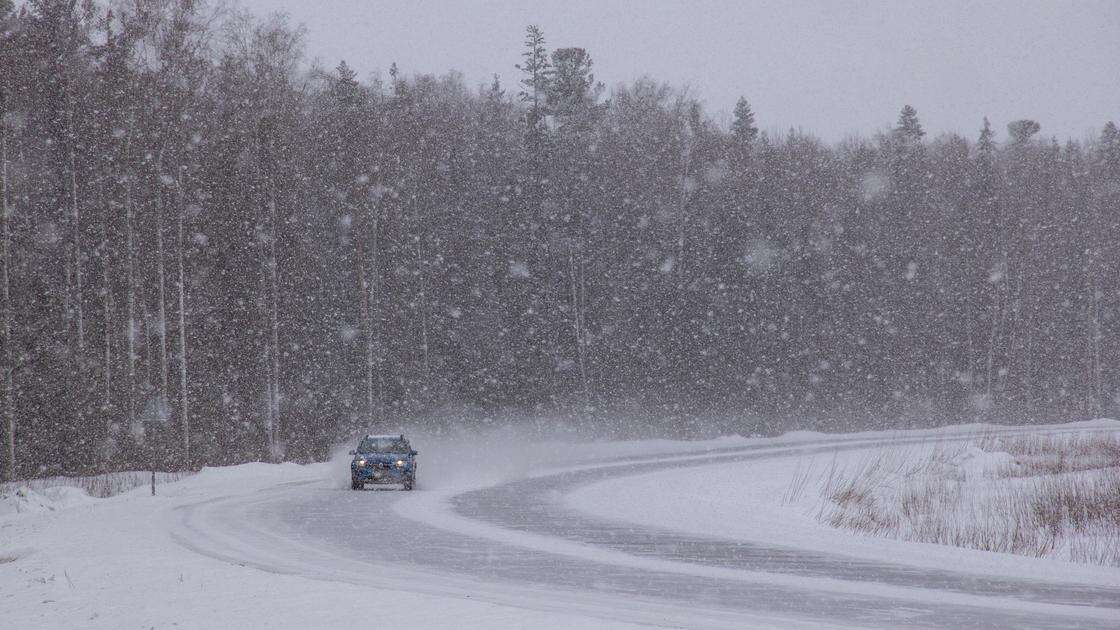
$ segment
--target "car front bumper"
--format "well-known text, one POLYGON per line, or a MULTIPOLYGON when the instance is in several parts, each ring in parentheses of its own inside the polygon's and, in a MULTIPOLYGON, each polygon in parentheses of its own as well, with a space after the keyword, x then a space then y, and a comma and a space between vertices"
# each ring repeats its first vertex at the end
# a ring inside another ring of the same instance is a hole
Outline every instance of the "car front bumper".
POLYGON ((402 469, 394 466, 386 467, 368 467, 352 469, 352 476, 354 480, 360 483, 373 483, 398 484, 403 483, 407 480, 412 478, 412 470, 407 467, 402 469))

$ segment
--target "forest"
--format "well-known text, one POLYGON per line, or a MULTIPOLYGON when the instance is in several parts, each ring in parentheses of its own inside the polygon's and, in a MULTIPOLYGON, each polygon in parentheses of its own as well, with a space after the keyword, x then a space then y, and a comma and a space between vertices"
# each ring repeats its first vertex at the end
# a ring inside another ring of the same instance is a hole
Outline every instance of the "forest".
POLYGON ((150 467, 180 469, 257 460, 312 460, 355 431, 395 429, 410 422, 483 423, 510 418, 580 427, 601 435, 771 434, 790 429, 897 428, 977 421, 1028 423, 1116 415, 1120 403, 1120 132, 1112 121, 1093 121, 1095 138, 1047 138, 1042 120, 989 121, 977 111, 975 136, 926 134, 916 109, 904 103, 878 134, 826 144, 807 131, 764 132, 766 115, 741 98, 728 122, 707 114, 700 95, 649 78, 606 88, 594 78, 593 50, 550 47, 541 28, 528 26, 517 76, 469 86, 460 74, 412 74, 384 59, 388 76, 358 77, 342 59, 324 69, 304 56, 302 29, 280 15, 260 19, 199 0, 0 0, 0 161, 2 168, 0 358, 4 478, 150 467))

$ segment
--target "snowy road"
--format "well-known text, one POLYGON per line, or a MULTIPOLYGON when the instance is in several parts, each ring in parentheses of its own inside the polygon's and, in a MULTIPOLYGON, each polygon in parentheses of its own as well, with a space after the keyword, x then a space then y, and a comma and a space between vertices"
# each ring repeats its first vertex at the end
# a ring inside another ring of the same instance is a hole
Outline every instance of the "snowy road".
POLYGON ((568 508, 561 498, 578 488, 609 478, 625 486, 626 477, 673 469, 692 474, 714 464, 810 455, 886 442, 906 443, 904 438, 735 447, 653 460, 635 458, 585 463, 485 487, 394 492, 345 490, 330 482, 301 481, 274 486, 251 497, 235 496, 182 506, 175 537, 183 546, 214 558, 267 571, 335 582, 473 600, 538 611, 560 611, 602 621, 701 628, 823 624, 864 627, 933 627, 1114 628, 1120 616, 1120 587, 1059 582, 1040 575, 1016 578, 868 560, 790 547, 692 535, 648 525, 606 519, 568 508))

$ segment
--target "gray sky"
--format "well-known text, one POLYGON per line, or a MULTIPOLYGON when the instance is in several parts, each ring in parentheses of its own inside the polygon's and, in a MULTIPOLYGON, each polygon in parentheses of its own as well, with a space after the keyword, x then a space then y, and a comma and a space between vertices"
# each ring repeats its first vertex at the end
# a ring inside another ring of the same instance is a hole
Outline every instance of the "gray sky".
POLYGON ((307 27, 307 54, 331 68, 344 58, 363 78, 384 72, 394 60, 405 73, 461 71, 470 85, 486 82, 496 72, 510 89, 516 80, 525 26, 533 22, 543 27, 549 48, 576 46, 587 48, 594 60, 597 78, 609 87, 645 75, 679 86, 689 85, 717 119, 726 119, 739 94, 749 98, 761 128, 777 131, 796 126, 831 141, 852 133, 868 134, 892 125, 902 104, 914 104, 928 132, 957 131, 973 137, 986 114, 1003 138, 1007 121, 1027 117, 1040 121, 1043 135, 1080 138, 1099 129, 1107 119, 1120 120, 1120 0, 1064 1, 1021 1, 941 0, 936 2, 870 1, 793 2, 696 0, 691 2, 602 0, 527 1, 321 0, 241 0, 243 6, 261 14, 282 10, 307 27))

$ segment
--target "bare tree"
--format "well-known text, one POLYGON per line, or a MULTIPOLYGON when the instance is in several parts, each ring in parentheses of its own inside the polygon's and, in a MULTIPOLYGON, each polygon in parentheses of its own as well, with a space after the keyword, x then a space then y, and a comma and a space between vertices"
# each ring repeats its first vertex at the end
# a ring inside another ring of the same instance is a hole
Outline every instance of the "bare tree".
POLYGON ((380 327, 380 275, 378 267, 379 249, 379 219, 377 203, 367 204, 367 221, 370 227, 368 254, 365 254, 364 235, 358 239, 358 252, 359 282, 362 293, 361 298, 361 314, 366 345, 365 370, 366 406, 368 419, 375 424, 382 421, 384 389, 380 358, 377 354, 377 340, 380 327))
POLYGON ((279 415, 280 399, 279 385, 280 375, 279 321, 279 268, 277 253, 277 242, 279 234, 279 214, 275 173, 275 142, 272 117, 265 117, 260 120, 257 127, 258 177, 264 193, 263 200, 268 233, 262 237, 263 263, 262 269, 264 314, 267 321, 267 341, 265 345, 266 375, 267 373, 265 428, 267 447, 271 458, 278 459, 282 456, 281 431, 279 415))
POLYGON ((179 376, 181 425, 183 449, 186 467, 191 468, 190 417, 189 412, 188 366, 186 315, 186 285, 184 255, 184 224, 186 208, 183 180, 183 171, 185 167, 181 166, 177 169, 176 183, 178 212, 177 223, 177 257, 178 275, 177 288, 178 298, 179 376))
MULTIPOLYGON (((111 221, 110 208, 115 204, 103 203, 103 212, 101 241, 99 249, 102 267, 102 279, 103 355, 103 390, 102 409, 107 412, 111 407, 112 361, 112 329, 113 291, 111 275, 109 226, 111 221)), ((110 414, 106 413, 106 437, 110 434, 112 420, 110 414)))
POLYGON ((422 363, 423 375, 423 388, 426 395, 430 390, 431 366, 428 321, 428 301, 426 271, 427 262, 422 248, 423 234, 422 226, 414 238, 419 289, 418 301, 420 314, 422 363))
POLYGON ((158 319, 160 385, 160 402, 161 408, 166 408, 168 403, 169 381, 169 373, 167 351, 166 281, 164 239, 164 193, 163 188, 168 177, 162 172, 162 148, 155 162, 155 180, 154 185, 156 205, 156 225, 158 296, 158 303, 157 307, 158 319))
POLYGON ((132 178, 130 173, 124 179, 124 198, 126 229, 126 254, 127 350, 128 381, 127 386, 127 410, 128 430, 135 432, 137 419, 136 400, 136 364, 138 357, 136 347, 136 339, 138 332, 136 309, 135 253, 133 222, 132 178))
POLYGON ((279 288, 277 247, 279 218, 274 177, 270 172, 268 180, 268 206, 270 217, 270 229, 268 267, 270 283, 269 323, 270 335, 270 413, 272 421, 270 440, 270 452, 275 459, 281 458, 280 397, 279 387, 280 377, 279 308, 279 288))
POLYGON ((74 124, 73 115, 74 104, 72 96, 68 93, 65 98, 67 105, 66 110, 68 141, 68 188, 72 233, 71 237, 69 262, 72 270, 71 274, 73 296, 72 307, 76 316, 77 348, 79 355, 84 352, 84 335, 83 286, 81 265, 82 259, 81 233, 75 140, 77 131, 74 124))
POLYGON ((577 251, 575 247, 570 245, 569 250, 568 265, 571 306, 573 311, 572 322, 576 345, 578 366, 580 373, 583 397, 585 405, 590 405, 590 389, 586 359, 587 349, 587 340, 585 320, 586 306, 585 276, 586 272, 582 251, 577 251))
MULTIPOLYGON (((699 120, 699 105, 693 100, 681 128, 682 142, 677 205, 677 256, 675 261, 678 283, 683 287, 684 277, 684 265, 688 216, 688 206, 689 196, 694 185, 692 177, 692 164, 694 157, 694 148, 699 120)), ((686 103, 683 94, 677 106, 683 108, 686 103)))
POLYGON ((15 479, 15 440, 14 385, 13 378, 14 364, 12 330, 12 310, 10 286, 11 239, 10 228, 11 212, 8 199, 9 191, 7 137, 7 95, 4 89, 0 87, 0 202, 2 209, 0 216, 0 269, 0 296, 3 300, 3 322, 1 327, 3 351, 3 413, 6 453, 6 465, 4 471, 4 478, 9 481, 15 479))

